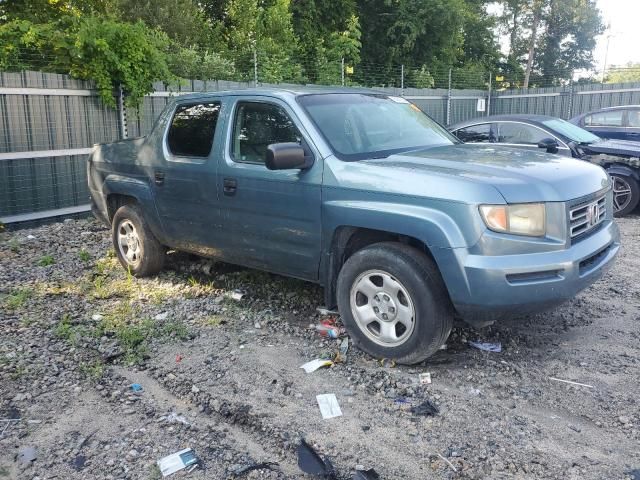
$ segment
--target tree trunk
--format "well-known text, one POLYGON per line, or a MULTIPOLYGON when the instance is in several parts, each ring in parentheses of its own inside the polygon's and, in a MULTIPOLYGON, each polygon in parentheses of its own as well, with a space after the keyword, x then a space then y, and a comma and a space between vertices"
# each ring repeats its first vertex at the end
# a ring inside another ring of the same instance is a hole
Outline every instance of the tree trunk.
POLYGON ((537 38, 537 33, 538 25, 540 21, 541 13, 542 6, 540 2, 536 1, 533 6, 534 9, 533 14, 534 15, 533 20, 531 36, 529 44, 528 57, 523 88, 528 88, 531 71, 532 69, 535 52, 535 45, 537 38))

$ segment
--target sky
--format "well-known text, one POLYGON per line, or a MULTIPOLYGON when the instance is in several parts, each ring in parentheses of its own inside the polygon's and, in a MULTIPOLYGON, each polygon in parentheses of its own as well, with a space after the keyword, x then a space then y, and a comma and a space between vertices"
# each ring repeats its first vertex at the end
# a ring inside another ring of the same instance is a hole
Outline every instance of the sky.
POLYGON ((608 34, 611 34, 607 58, 607 68, 613 65, 624 66, 629 62, 640 63, 640 0, 597 0, 598 7, 601 11, 605 25, 610 25, 610 29, 603 35, 598 37, 597 44, 594 54, 594 59, 598 70, 603 69, 608 34))

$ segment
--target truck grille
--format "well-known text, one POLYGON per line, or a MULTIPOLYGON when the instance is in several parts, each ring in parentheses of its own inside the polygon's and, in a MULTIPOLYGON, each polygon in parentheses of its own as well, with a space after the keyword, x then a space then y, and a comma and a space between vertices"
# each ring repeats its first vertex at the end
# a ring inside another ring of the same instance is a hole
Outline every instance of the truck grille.
POLYGON ((587 233, 594 229, 601 224, 605 217, 607 208, 605 195, 594 200, 574 207, 569 211, 570 231, 571 238, 574 239, 587 233))

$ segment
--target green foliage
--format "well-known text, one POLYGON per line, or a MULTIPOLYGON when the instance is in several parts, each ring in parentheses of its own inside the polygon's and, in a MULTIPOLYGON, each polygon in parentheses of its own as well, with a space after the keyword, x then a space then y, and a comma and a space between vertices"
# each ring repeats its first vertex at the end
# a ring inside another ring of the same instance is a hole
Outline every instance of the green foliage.
POLYGON ((218 53, 206 51, 200 51, 193 47, 177 49, 169 54, 168 62, 170 70, 185 79, 204 80, 222 80, 233 79, 236 75, 236 71, 234 62, 224 58, 218 53))
POLYGON ((605 79, 606 83, 625 83, 640 82, 640 63, 629 62, 623 69, 619 69, 613 68, 608 72, 605 79))
POLYGON ((49 266, 55 264, 55 260, 53 256, 47 254, 43 256, 38 260, 37 265, 43 267, 49 266))
POLYGON ((33 291, 29 288, 19 288, 12 291, 6 298, 4 304, 7 309, 11 310, 15 310, 20 308, 24 306, 29 299, 33 296, 33 291))
POLYGON ((420 68, 408 70, 407 82, 406 85, 415 88, 434 88, 435 81, 433 77, 426 67, 426 65, 422 65, 420 68))
POLYGON ((78 252, 78 256, 81 261, 85 263, 89 262, 91 260, 91 256, 88 251, 84 250, 86 249, 82 249, 78 252))

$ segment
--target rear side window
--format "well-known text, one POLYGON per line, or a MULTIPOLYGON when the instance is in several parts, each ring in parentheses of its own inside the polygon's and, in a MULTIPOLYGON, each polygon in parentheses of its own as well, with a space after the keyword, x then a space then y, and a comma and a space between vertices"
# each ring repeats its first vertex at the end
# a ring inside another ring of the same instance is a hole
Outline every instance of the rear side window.
POLYGON ((300 143, 302 139, 301 134, 287 113, 280 107, 273 104, 254 102, 240 102, 237 107, 233 134, 232 156, 234 161, 248 163, 265 164, 267 148, 270 144, 291 142, 300 143))
POLYGON ((176 156, 199 157, 208 157, 212 147, 215 130, 220 110, 220 103, 199 103, 178 106, 172 119, 167 138, 168 147, 171 153, 176 156))
POLYGON ((498 123, 498 142, 501 143, 520 144, 525 145, 535 145, 542 140, 551 136, 548 133, 536 127, 527 124, 503 122, 498 123))
POLYGON ((628 113, 628 125, 629 127, 640 128, 640 110, 634 110, 629 110, 628 113))
POLYGON ((491 130, 491 124, 480 124, 459 129, 454 134, 462 141, 466 143, 488 143, 492 141, 490 132, 491 130))
POLYGON ((585 126, 600 126, 623 127, 623 110, 613 110, 615 111, 610 111, 595 113, 585 118, 585 126))

